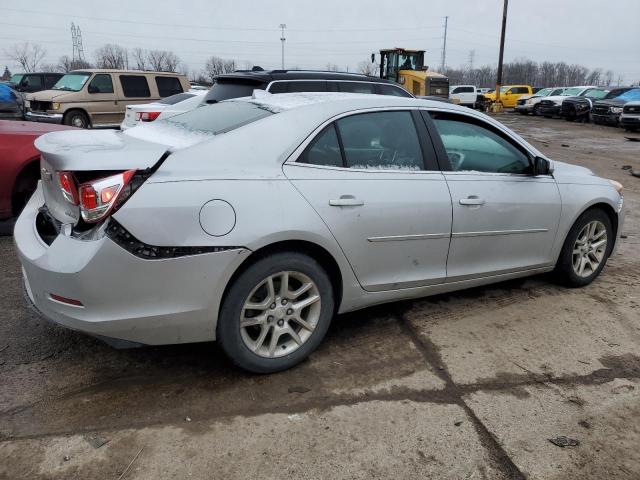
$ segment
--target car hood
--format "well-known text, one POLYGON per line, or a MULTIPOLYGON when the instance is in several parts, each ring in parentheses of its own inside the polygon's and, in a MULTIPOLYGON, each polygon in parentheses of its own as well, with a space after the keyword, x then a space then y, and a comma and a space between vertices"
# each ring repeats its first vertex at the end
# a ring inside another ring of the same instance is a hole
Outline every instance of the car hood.
POLYGON ((549 100, 554 102, 555 103, 562 102, 565 98, 566 100, 567 96, 557 95, 553 96, 541 97, 541 100, 549 100))
POLYGON ((600 100, 594 103, 597 105, 620 106, 622 106, 629 102, 627 101, 614 98, 613 99, 601 100, 600 100))
POLYGON ((599 185, 608 184, 607 180, 597 176, 595 173, 588 168, 554 160, 553 163, 553 176, 558 183, 583 184, 599 185))
POLYGON ((78 94, 80 92, 74 92, 58 90, 43 90, 43 91, 27 94, 25 98, 26 100, 35 101, 54 101, 59 102, 64 101, 65 98, 78 94))

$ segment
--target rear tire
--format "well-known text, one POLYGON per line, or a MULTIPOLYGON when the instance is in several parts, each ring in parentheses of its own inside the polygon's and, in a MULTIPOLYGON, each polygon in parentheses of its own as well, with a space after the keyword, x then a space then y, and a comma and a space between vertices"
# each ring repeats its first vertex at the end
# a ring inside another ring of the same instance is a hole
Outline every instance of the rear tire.
POLYGON ((585 211, 576 221, 567 235, 556 266, 555 272, 560 281, 568 287, 580 287, 588 285, 600 274, 606 263, 614 241, 614 234, 610 219, 603 210, 597 208, 585 211))
POLYGON ((88 117, 85 113, 80 110, 71 110, 65 114, 63 120, 63 124, 79 128, 91 128, 90 122, 88 117))
POLYGON ((217 340, 225 353, 237 366, 254 373, 272 373, 290 368, 301 362, 315 350, 326 334, 334 313, 334 294, 329 276, 316 260, 304 254, 293 252, 282 252, 272 254, 258 260, 239 275, 229 289, 221 307, 217 328, 217 340), (303 302, 310 302, 305 307, 303 302), (305 289, 301 294, 295 294, 305 289))

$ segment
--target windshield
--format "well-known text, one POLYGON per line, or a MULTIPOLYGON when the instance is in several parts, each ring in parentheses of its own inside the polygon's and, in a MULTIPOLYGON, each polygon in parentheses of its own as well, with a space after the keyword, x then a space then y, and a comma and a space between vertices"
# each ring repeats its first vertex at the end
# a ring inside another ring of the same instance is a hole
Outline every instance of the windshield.
POLYGON ((640 100, 640 88, 635 88, 633 89, 627 90, 627 91, 616 97, 615 98, 619 100, 627 101, 640 100))
POLYGON ((550 95, 553 90, 552 88, 545 88, 540 90, 534 95, 537 96, 546 96, 550 95))
POLYGON ((9 82, 13 85, 18 85, 24 76, 24 74, 14 74, 10 77, 9 82))
POLYGON ((188 93, 179 93, 181 94, 176 94, 165 98, 158 101, 157 103, 169 105, 173 105, 175 104, 183 101, 196 95, 188 93))
POLYGON ((510 89, 512 87, 506 86, 504 86, 500 88, 500 93, 503 93, 510 89))
POLYGON ((207 105, 162 121, 174 126, 178 126, 190 131, 206 133, 214 135, 227 132, 273 114, 265 107, 251 102, 239 101, 234 102, 224 102, 213 105, 207 105))
POLYGON ((54 90, 75 91, 76 92, 81 90, 91 75, 90 73, 80 72, 76 73, 72 73, 66 74, 51 88, 54 90))
POLYGON ((210 104, 236 98, 251 96, 254 89, 265 89, 266 85, 264 82, 251 80, 239 79, 228 80, 222 79, 218 79, 206 95, 205 102, 210 104))
POLYGON ((601 99, 606 97, 609 92, 609 90, 601 89, 590 89, 583 95, 588 98, 601 99))
POLYGON ((576 96, 580 94, 583 90, 583 88, 578 87, 575 87, 571 88, 567 88, 563 91, 562 95, 567 96, 576 96))

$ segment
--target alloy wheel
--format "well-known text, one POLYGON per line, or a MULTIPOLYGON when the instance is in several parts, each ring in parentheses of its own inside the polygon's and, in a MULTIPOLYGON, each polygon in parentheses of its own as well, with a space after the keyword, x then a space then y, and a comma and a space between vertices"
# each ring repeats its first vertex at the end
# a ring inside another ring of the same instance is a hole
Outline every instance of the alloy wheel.
POLYGON ((283 271, 271 275, 260 282, 246 298, 240 316, 241 336, 245 346, 254 353, 264 358, 275 358, 290 354, 298 349, 310 338, 320 319, 321 299, 318 287, 313 280, 303 273, 292 271, 283 271))
POLYGON ((608 240, 606 227, 603 223, 597 220, 593 220, 585 225, 580 231, 574 244, 572 258, 572 264, 574 272, 580 277, 585 278, 590 276, 597 271, 599 267, 605 258, 608 240))

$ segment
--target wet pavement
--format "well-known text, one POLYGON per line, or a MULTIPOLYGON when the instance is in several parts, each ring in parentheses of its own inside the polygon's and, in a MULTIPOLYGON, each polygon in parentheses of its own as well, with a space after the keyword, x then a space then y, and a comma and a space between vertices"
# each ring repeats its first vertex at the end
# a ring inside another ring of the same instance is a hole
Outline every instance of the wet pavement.
POLYGON ((82 334, 62 329, 35 316, 23 303, 19 266, 10 236, 0 240, 0 479, 119 479, 196 478, 453 478, 640 479, 640 252, 640 181, 621 168, 627 164, 640 171, 640 143, 628 142, 621 130, 510 114, 496 116, 551 157, 589 167, 598 174, 624 183, 627 220, 617 253, 594 284, 582 289, 567 289, 542 276, 363 310, 336 318, 321 348, 294 370, 267 376, 250 375, 233 368, 214 343, 116 350, 82 334), (560 447, 550 441, 564 436, 572 446, 560 447))

